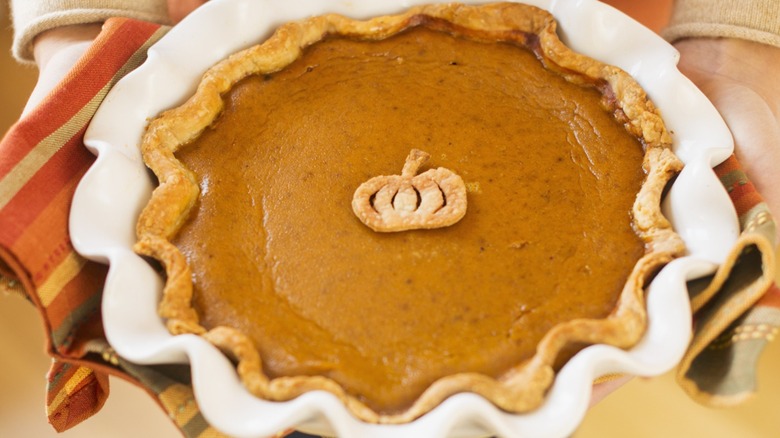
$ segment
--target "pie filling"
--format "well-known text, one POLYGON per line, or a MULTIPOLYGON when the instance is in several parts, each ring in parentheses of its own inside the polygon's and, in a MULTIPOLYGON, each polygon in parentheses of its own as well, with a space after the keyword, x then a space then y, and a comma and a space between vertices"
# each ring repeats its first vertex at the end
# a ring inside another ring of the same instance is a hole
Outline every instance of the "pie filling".
POLYGON ((516 43, 479 41, 419 25, 380 41, 331 35, 305 49, 302 56, 281 71, 246 77, 225 93, 222 113, 199 137, 176 152, 176 158, 196 176, 201 195, 173 242, 185 256, 193 275, 193 306, 204 329, 227 325, 247 334, 258 349, 266 376, 325 376, 340 384, 346 393, 382 415, 405 411, 438 379, 467 371, 497 378, 533 356, 540 340, 554 325, 580 318, 604 318, 612 312, 631 272, 647 248, 632 226, 632 206, 643 182, 643 144, 616 120, 596 87, 576 85, 544 67, 533 51, 516 43), (458 222, 442 228, 380 233, 362 224, 350 207, 355 189, 373 176, 398 174, 411 149, 426 151, 431 157, 422 169, 445 167, 461 177, 467 189, 468 210, 458 222))

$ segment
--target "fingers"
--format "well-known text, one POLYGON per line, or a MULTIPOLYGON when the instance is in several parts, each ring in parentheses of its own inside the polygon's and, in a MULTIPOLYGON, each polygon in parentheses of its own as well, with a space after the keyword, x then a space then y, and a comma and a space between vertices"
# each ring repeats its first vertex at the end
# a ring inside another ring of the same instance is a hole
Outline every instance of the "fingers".
POLYGON ((780 136, 780 120, 774 115, 769 102, 755 91, 741 84, 729 84, 710 90, 708 95, 720 112, 733 135, 735 143, 735 153, 746 173, 768 205, 771 213, 776 218, 780 218, 780 187, 777 170, 780 159, 780 145, 777 140, 780 136))
POLYGON ((677 42, 676 46, 681 53, 680 70, 693 81, 710 100, 723 117, 733 136, 735 144, 735 153, 742 167, 769 207, 770 211, 775 218, 780 217, 780 185, 778 181, 777 167, 780 162, 780 145, 777 140, 780 136, 780 84, 771 73, 780 67, 780 48, 744 40, 693 38, 677 42))
POLYGON ((48 30, 38 35, 33 42, 34 59, 39 69, 38 81, 23 111, 23 115, 27 114, 39 104, 60 82, 86 51, 101 30, 101 23, 63 26, 48 30))
POLYGON ((589 407, 592 407, 607 396, 630 381, 632 377, 630 376, 621 376, 602 381, 593 385, 590 403, 589 407))
POLYGON ((168 7, 168 11, 172 24, 176 24, 198 7, 205 3, 208 0, 167 0, 168 7))

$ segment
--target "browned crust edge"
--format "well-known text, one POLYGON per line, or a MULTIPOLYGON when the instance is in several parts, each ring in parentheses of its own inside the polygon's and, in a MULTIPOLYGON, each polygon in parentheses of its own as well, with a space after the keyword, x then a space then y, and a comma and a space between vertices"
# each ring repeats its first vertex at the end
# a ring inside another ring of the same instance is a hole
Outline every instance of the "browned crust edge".
POLYGON ((571 342, 602 343, 627 348, 639 341, 646 327, 644 287, 649 278, 663 265, 684 251, 684 245, 660 211, 660 203, 664 186, 683 166, 670 150, 671 139, 656 108, 633 78, 623 71, 571 51, 556 36, 556 21, 548 12, 524 4, 501 3, 486 5, 439 4, 414 7, 401 14, 358 21, 337 15, 325 15, 283 25, 265 42, 235 54, 211 68, 204 76, 195 94, 180 107, 167 111, 151 122, 143 138, 141 147, 144 160, 159 179, 159 184, 138 220, 136 252, 159 260, 165 268, 167 279, 158 311, 172 334, 192 333, 201 335, 236 361, 238 372, 245 386, 258 397, 269 400, 288 400, 311 390, 326 390, 340 398, 351 413, 363 421, 379 423, 405 423, 421 416, 455 393, 470 392, 480 394, 505 411, 517 413, 529 411, 539 406, 554 378, 553 362, 561 349, 571 342), (541 341, 533 358, 511 369, 498 379, 475 373, 455 374, 434 382, 409 409, 399 413, 387 414, 376 412, 348 393, 336 382, 326 377, 299 376, 270 379, 263 373, 259 352, 247 336, 229 327, 203 328, 191 304, 192 286, 190 269, 184 257, 170 241, 187 217, 199 194, 198 184, 193 174, 174 157, 174 151, 194 139, 221 113, 223 102, 221 96, 242 78, 252 74, 266 74, 281 70, 299 57, 303 49, 332 33, 369 39, 381 39, 422 23, 435 28, 443 28, 478 40, 509 41, 532 47, 545 64, 574 82, 590 82, 602 88, 616 116, 632 134, 639 136, 645 144, 644 169, 647 176, 633 207, 634 228, 646 243, 647 253, 635 266, 611 315, 601 320, 574 320, 554 327, 541 341))

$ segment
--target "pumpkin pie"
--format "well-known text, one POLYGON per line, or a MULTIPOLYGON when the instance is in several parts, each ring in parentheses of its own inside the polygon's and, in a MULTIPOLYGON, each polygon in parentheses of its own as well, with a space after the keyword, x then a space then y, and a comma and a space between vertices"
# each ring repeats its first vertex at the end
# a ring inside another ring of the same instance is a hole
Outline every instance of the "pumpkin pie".
POLYGON ((232 359, 245 386, 258 397, 285 401, 311 390, 326 390, 338 396, 355 416, 367 422, 398 423, 412 421, 455 393, 473 391, 508 412, 526 412, 539 406, 560 367, 580 348, 597 342, 627 348, 638 342, 646 327, 643 289, 658 270, 685 249, 659 209, 663 190, 682 165, 670 150, 671 139, 658 112, 641 87, 626 72, 569 50, 556 36, 556 21, 548 12, 519 3, 481 5, 439 4, 416 7, 400 14, 359 21, 335 14, 283 24, 267 41, 232 55, 209 70, 188 102, 151 120, 141 146, 144 159, 160 182, 139 219, 137 251, 159 262, 167 279, 158 311, 173 334, 194 333, 213 343, 232 359))

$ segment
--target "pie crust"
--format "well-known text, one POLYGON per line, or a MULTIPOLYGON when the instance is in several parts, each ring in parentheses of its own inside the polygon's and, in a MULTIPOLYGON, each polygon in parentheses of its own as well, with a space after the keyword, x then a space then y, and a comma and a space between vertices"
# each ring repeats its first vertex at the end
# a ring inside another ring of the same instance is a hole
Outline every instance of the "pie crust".
POLYGON ((233 55, 211 68, 204 76, 195 94, 184 105, 165 112, 149 123, 141 145, 144 161, 158 178, 159 184, 138 220, 136 252, 161 262, 167 278, 158 312, 172 334, 200 334, 234 360, 243 383, 251 393, 268 400, 288 400, 312 390, 326 390, 339 397, 355 416, 367 422, 388 423, 409 422, 429 411, 451 395, 461 392, 476 392, 508 412, 525 412, 538 407, 554 378, 553 366, 561 351, 571 344, 608 344, 623 348, 632 347, 641 337, 647 324, 643 292, 646 284, 662 266, 683 253, 685 247, 659 209, 664 187, 683 166, 670 149, 671 139, 657 110, 634 79, 617 67, 606 65, 570 50, 557 38, 555 21, 549 13, 534 7, 512 3, 483 5, 439 4, 415 7, 401 14, 359 21, 336 15, 325 15, 283 25, 265 42, 233 55), (437 380, 405 411, 388 413, 378 412, 347 392, 335 381, 322 376, 301 376, 270 378, 264 373, 258 350, 246 335, 230 327, 203 328, 192 305, 192 273, 185 257, 171 241, 188 218, 199 196, 199 186, 196 176, 173 155, 176 151, 196 138, 213 123, 223 109, 222 95, 240 80, 250 75, 275 73, 296 60, 305 48, 332 34, 372 40, 383 39, 418 25, 442 28, 470 39, 509 42, 532 49, 548 69, 558 72, 570 82, 595 86, 602 92, 605 104, 630 133, 640 139, 644 147, 643 169, 647 177, 636 197, 632 212, 633 228, 645 244, 646 252, 633 269, 612 313, 605 320, 580 319, 557 325, 544 336, 532 358, 514 367, 497 379, 477 373, 459 373, 437 380))
POLYGON ((457 222, 465 215, 467 207, 467 190, 465 184, 460 176, 445 168, 431 169, 417 176, 418 169, 431 157, 425 152, 413 148, 406 160, 401 175, 386 175, 374 177, 360 185, 356 190, 352 202, 353 212, 368 227, 379 232, 392 232, 416 229, 429 229, 449 226, 457 222))

